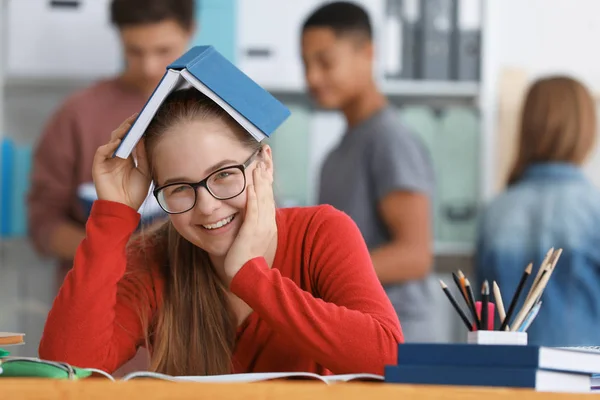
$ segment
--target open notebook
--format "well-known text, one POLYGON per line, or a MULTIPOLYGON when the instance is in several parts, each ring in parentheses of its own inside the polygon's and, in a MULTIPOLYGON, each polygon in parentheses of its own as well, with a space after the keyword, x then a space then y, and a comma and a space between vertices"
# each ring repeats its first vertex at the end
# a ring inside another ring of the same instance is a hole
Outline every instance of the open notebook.
POLYGON ((324 376, 312 373, 304 372, 251 373, 233 374, 222 375, 202 376, 173 376, 157 373, 144 371, 134 372, 126 375, 120 379, 116 379, 110 375, 102 371, 94 369, 87 369, 88 371, 102 375, 114 381, 118 380, 125 381, 136 379, 154 379, 167 380, 177 382, 227 383, 243 383, 267 381, 280 380, 312 380, 321 381, 327 384, 342 382, 361 381, 375 382, 380 381, 384 381, 384 377, 380 375, 364 373, 356 374, 349 374, 324 376))

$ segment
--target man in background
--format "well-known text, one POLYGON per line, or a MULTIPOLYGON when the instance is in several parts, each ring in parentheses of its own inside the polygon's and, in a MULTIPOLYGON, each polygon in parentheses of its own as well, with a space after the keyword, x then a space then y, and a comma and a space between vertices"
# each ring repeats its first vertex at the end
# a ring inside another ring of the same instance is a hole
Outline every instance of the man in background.
POLYGON ((87 216, 78 197, 78 187, 92 182, 91 172, 93 157, 98 147, 108 142, 111 133, 129 116, 140 111, 165 72, 167 65, 186 51, 195 29, 194 0, 113 0, 110 9, 111 21, 118 30, 122 45, 125 67, 119 76, 100 81, 85 89, 70 96, 58 109, 47 124, 34 152, 30 192, 28 196, 28 227, 30 237, 37 251, 42 255, 53 257, 61 261, 58 282, 59 286, 71 265, 77 247, 85 235, 84 226, 87 216))
POLYGON ((374 49, 372 29, 368 14, 357 4, 346 2, 331 2, 314 11, 304 22, 302 30, 302 53, 308 90, 320 107, 342 111, 347 124, 346 132, 340 142, 326 158, 322 167, 319 194, 319 203, 329 204, 346 213, 356 222, 370 250, 375 270, 398 314, 406 341, 434 341, 434 306, 430 273, 432 262, 431 208, 434 183, 433 168, 427 152, 418 138, 398 122, 396 110, 378 89, 373 75, 374 49))

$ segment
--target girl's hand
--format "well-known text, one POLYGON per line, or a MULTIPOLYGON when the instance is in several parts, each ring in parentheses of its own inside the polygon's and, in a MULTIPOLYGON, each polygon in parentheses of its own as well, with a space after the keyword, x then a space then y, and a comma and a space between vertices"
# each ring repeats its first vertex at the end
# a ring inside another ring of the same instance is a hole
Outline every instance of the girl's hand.
POLYGON ((110 142, 98 148, 94 157, 92 171, 93 179, 99 199, 122 203, 129 206, 137 211, 141 206, 148 194, 151 181, 143 138, 138 143, 131 156, 126 159, 112 156, 135 119, 135 114, 124 121, 116 130, 112 132, 110 142), (137 161, 137 166, 135 165, 134 156, 137 161))
POLYGON ((237 236, 227 254, 224 264, 225 272, 230 282, 246 262, 256 257, 264 257, 271 244, 277 237, 277 229, 275 216, 276 210, 272 185, 272 178, 266 169, 264 163, 260 162, 253 172, 253 184, 247 186, 247 203, 244 221, 237 236))

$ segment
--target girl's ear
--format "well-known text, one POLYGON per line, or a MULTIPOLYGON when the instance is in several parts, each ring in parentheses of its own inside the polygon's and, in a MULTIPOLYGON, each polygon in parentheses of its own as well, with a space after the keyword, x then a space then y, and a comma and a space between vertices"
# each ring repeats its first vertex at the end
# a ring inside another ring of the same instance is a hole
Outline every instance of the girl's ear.
POLYGON ((265 164, 267 168, 267 171, 271 177, 272 178, 273 177, 274 169, 274 165, 272 155, 272 151, 270 146, 265 144, 262 148, 261 155, 261 159, 265 164))

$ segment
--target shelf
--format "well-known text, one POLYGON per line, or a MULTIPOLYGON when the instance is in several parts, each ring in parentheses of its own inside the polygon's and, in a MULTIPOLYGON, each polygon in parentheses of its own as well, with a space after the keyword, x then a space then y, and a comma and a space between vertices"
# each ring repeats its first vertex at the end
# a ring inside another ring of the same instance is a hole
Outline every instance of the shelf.
POLYGON ((389 81, 380 85, 383 91, 386 95, 393 96, 420 97, 446 97, 469 98, 477 97, 479 93, 479 84, 476 82, 430 81, 399 81, 393 82, 389 81))
MULTIPOLYGON (((394 81, 388 80, 380 83, 379 86, 384 94, 391 97, 411 97, 415 98, 430 97, 446 98, 473 99, 479 96, 479 82, 440 81, 394 81)), ((79 87, 86 86, 98 80, 103 77, 34 77, 8 76, 4 83, 8 88, 15 87, 79 87)), ((296 84, 281 84, 274 86, 266 84, 262 86, 268 91, 275 95, 288 96, 304 96, 308 97, 305 86, 296 84)))
MULTIPOLYGON (((379 83, 380 88, 385 95, 392 97, 431 97, 446 98, 473 99, 478 98, 480 87, 478 82, 438 81, 388 81, 379 83)), ((305 87, 298 85, 293 84, 289 85, 276 85, 278 86, 264 85, 265 89, 275 95, 290 96, 308 96, 305 87)))
POLYGON ((461 256, 468 257, 473 256, 475 250, 473 245, 468 243, 458 242, 446 242, 436 241, 434 244, 434 252, 436 256, 461 256))
POLYGON ((9 89, 14 88, 55 88, 70 87, 74 88, 85 87, 99 80, 104 79, 101 77, 38 77, 7 76, 4 81, 4 86, 9 89))

